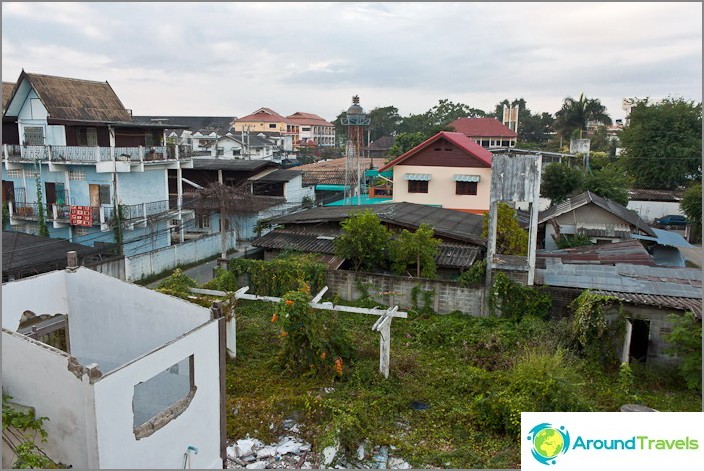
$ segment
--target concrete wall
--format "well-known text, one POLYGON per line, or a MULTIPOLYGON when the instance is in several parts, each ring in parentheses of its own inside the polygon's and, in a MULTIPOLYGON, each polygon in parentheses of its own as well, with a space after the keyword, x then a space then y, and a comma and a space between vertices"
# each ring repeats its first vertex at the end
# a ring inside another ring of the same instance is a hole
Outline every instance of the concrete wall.
MULTIPOLYGON (((92 409, 92 390, 84 385, 83 380, 67 369, 70 356, 61 351, 16 333, 2 330, 2 384, 3 392, 13 397, 12 402, 35 408, 36 416, 49 418, 43 426, 48 435, 48 442, 38 444, 51 459, 77 469, 97 469, 97 447, 89 448, 91 443, 95 444, 95 432, 88 432, 86 411, 92 409)), ((11 463, 6 463, 7 456, 3 453, 3 469, 9 468, 11 463)), ((8 296, 3 292, 3 303, 8 296)), ((5 315, 5 305, 3 304, 3 315, 5 315)), ((14 300, 17 293, 13 293, 14 300)))
POLYGON ((393 202, 410 202, 420 204, 427 204, 440 205, 444 208, 451 209, 459 209, 481 211, 487 211, 489 207, 491 172, 491 168, 418 166, 404 165, 396 165, 394 169, 393 202), (456 182, 452 180, 454 174, 465 174, 480 175, 480 180, 477 186, 477 195, 456 195, 456 182), (406 173, 415 173, 432 174, 431 179, 428 183, 428 193, 408 193, 408 181, 403 178, 406 173))
MULTIPOLYGON (((120 204, 130 205, 160 201, 164 201, 169 199, 168 194, 167 169, 163 168, 145 168, 144 172, 117 173, 117 190, 120 204)), ((107 174, 110 178, 112 174, 107 174)))
POLYGON ((48 314, 69 314, 69 307, 66 289, 65 271, 55 271, 6 283, 2 287, 2 327, 14 331, 19 327, 20 318, 25 310, 31 310, 35 315, 48 314))
POLYGON ((121 281, 85 268, 80 268, 74 273, 66 273, 66 285, 71 352, 84 365, 96 362, 104 374, 176 338, 208 321, 210 317, 209 310, 175 297, 167 296, 143 287, 121 281))
POLYGON ((627 207, 628 209, 636 211, 642 219, 648 223, 653 223, 655 218, 659 218, 668 215, 673 214, 684 215, 680 208, 679 202, 638 201, 633 200, 628 202, 627 207))
MULTIPOLYGON (((180 244, 170 246, 147 253, 126 257, 125 261, 126 281, 133 281, 183 265, 201 260, 221 253, 221 237, 218 233, 180 244)), ((228 250, 235 248, 236 244, 235 236, 231 234, 228 238, 228 250)))
POLYGON ((413 308, 413 302, 411 293, 414 287, 419 287, 420 292, 417 299, 419 308, 423 308, 424 300, 422 292, 434 290, 431 309, 440 314, 446 314, 457 310, 473 316, 480 316, 483 299, 483 288, 468 288, 460 287, 458 283, 445 281, 424 279, 413 279, 401 276, 360 273, 342 270, 327 270, 326 281, 330 294, 336 294, 345 299, 357 301, 363 294, 357 286, 360 285, 365 288, 370 296, 381 305, 388 306, 399 305, 401 309, 407 310, 413 308))
POLYGON ((120 258, 108 260, 92 264, 85 265, 86 267, 101 273, 121 280, 126 282, 125 263, 125 257, 120 257, 120 258))
POLYGON ((137 468, 141 469, 182 468, 187 447, 192 445, 198 449, 198 454, 191 454, 191 465, 192 469, 223 468, 220 456, 220 397, 218 351, 218 321, 212 321, 187 335, 101 378, 94 384, 100 468, 137 468), (134 386, 155 376, 175 364, 189 357, 194 356, 194 375, 196 392, 187 408, 178 416, 149 436, 137 440, 133 431, 133 404, 134 386))

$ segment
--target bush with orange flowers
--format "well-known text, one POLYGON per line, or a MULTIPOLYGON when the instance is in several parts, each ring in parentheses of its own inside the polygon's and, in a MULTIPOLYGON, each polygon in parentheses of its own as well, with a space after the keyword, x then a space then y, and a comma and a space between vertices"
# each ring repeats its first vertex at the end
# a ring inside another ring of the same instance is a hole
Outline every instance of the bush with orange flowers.
POLYGON ((323 377, 341 377, 343 370, 343 361, 351 361, 353 352, 352 345, 346 332, 338 325, 336 312, 324 311, 311 308, 309 304, 312 299, 308 285, 304 285, 302 289, 286 293, 276 307, 272 322, 279 323, 281 328, 280 347, 277 358, 279 364, 284 370, 292 373, 323 377))

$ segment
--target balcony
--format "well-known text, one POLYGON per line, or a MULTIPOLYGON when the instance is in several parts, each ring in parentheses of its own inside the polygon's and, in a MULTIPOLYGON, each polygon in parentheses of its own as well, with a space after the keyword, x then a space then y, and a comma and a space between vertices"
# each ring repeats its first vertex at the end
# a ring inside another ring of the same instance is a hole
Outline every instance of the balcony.
POLYGON ((392 185, 387 185, 383 186, 375 186, 369 187, 369 198, 385 198, 387 199, 393 197, 393 189, 392 185))
MULTIPOLYGON (((120 216, 123 222, 133 222, 140 219, 145 220, 157 218, 170 212, 170 207, 169 200, 158 201, 131 205, 119 205, 120 209, 120 216)), ((110 206, 103 207, 105 214, 105 218, 106 222, 111 222, 116 219, 114 208, 110 206)))
POLYGON ((3 144, 3 156, 6 161, 13 162, 33 162, 38 160, 56 163, 78 163, 83 164, 113 161, 134 163, 168 161, 191 160, 191 147, 184 145, 175 145, 144 147, 98 147, 76 146, 59 146, 55 145, 37 146, 3 144))

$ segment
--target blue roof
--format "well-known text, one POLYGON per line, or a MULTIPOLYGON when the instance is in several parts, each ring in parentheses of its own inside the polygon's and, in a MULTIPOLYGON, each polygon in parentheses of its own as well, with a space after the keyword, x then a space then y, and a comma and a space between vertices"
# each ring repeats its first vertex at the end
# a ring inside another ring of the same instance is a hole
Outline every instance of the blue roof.
POLYGON ((654 237, 636 234, 631 234, 631 237, 637 239, 653 241, 659 244, 674 247, 681 247, 692 248, 694 246, 688 242, 678 233, 655 228, 651 229, 655 233, 656 237, 654 237))
POLYGON ((352 197, 340 200, 324 205, 325 206, 353 206, 371 204, 376 204, 389 203, 393 201, 391 199, 371 198, 367 195, 361 195, 358 197, 352 197))

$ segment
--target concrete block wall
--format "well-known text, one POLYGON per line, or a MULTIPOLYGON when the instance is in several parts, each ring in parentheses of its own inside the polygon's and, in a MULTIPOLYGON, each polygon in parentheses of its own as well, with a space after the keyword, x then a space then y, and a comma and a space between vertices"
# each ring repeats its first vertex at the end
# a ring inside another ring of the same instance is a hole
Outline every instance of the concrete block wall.
POLYGON ((356 300, 362 297, 365 292, 380 305, 389 306, 398 305, 403 310, 413 309, 413 301, 412 292, 413 288, 418 287, 419 293, 417 297, 418 307, 422 308, 424 304, 423 291, 434 291, 431 308, 438 314, 446 314, 455 311, 460 311, 471 316, 480 316, 484 293, 483 288, 467 288, 459 286, 456 282, 378 274, 358 273, 342 270, 328 270, 326 277, 329 295, 335 294, 345 299, 356 300))

